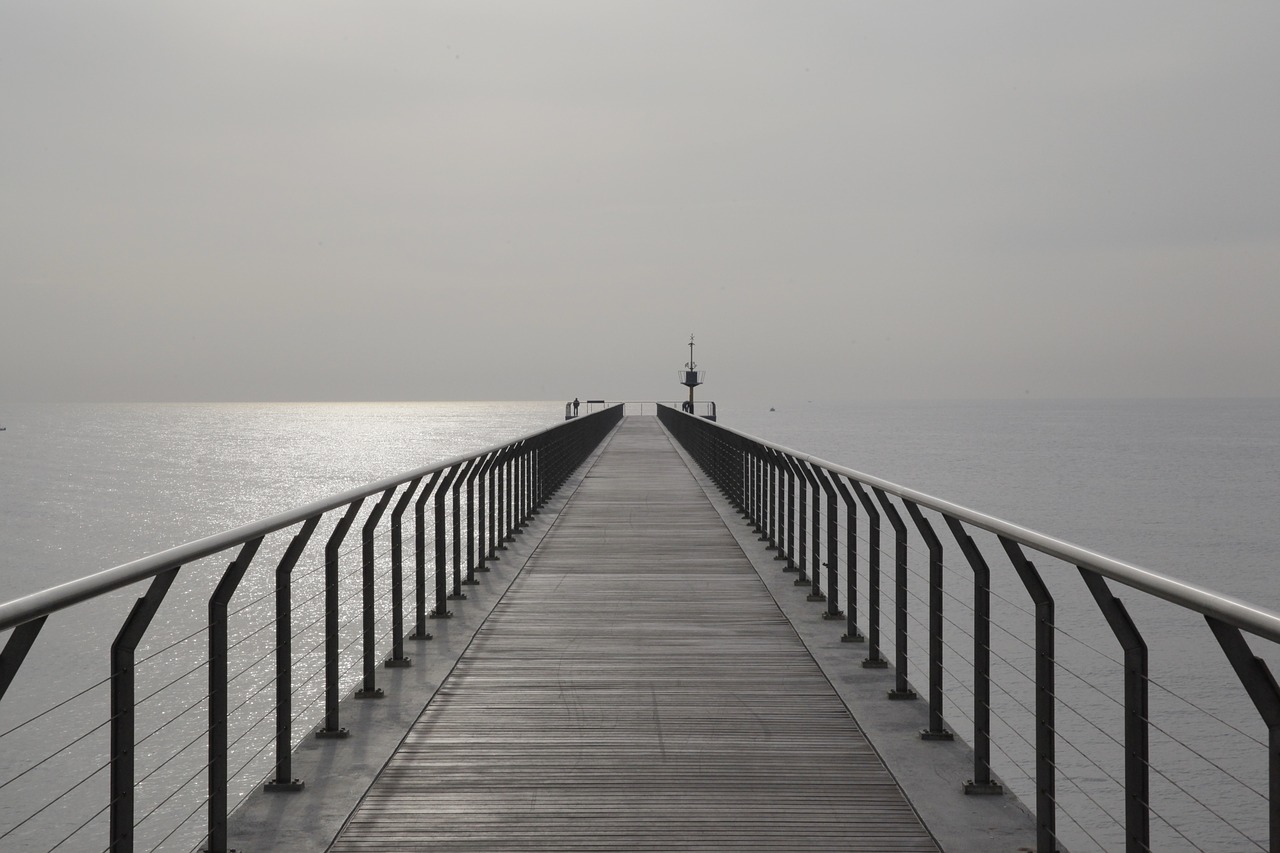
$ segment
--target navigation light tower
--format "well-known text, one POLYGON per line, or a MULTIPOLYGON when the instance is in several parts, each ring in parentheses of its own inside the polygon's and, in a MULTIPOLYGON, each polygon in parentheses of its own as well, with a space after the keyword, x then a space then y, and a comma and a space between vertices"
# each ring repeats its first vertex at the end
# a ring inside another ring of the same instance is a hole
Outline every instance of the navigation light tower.
POLYGON ((694 357, 694 337, 691 333, 689 345, 690 351, 690 358, 684 370, 680 371, 681 384, 687 386, 689 390, 688 401, 684 408, 689 413, 693 414, 694 388, 704 383, 705 371, 698 370, 694 357))

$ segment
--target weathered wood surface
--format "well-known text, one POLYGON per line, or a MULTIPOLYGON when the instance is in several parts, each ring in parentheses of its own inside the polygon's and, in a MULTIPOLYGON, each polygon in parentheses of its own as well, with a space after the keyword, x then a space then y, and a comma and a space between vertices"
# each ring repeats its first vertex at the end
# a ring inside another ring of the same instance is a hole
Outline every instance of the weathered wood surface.
POLYGON ((790 626, 654 418, 627 418, 534 554, 335 841, 332 850, 661 850, 672 849, 914 851, 938 848, 790 626))

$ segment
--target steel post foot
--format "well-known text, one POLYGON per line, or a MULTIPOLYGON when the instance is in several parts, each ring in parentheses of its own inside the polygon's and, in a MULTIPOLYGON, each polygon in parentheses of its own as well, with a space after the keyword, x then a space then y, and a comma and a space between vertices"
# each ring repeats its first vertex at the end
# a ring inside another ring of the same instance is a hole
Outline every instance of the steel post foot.
POLYGON ((851 643, 858 643, 865 642, 865 636, 859 632, 856 631, 851 635, 847 633, 841 637, 842 642, 851 643))
POLYGON ((479 580, 472 578, 461 580, 461 584, 474 586, 480 584, 479 580))
POLYGON ((452 612, 446 610, 442 611, 434 610, 429 613, 429 618, 436 619, 446 619, 452 617, 452 612))
POLYGON ((971 780, 964 783, 963 790, 966 795, 1002 795, 1004 791, 1003 786, 999 783, 991 781, 980 783, 976 783, 971 780))
POLYGON ((412 666, 412 662, 411 658, 405 657, 403 658, 389 658, 384 661, 384 667, 389 668, 407 668, 412 666))
POLYGON ((811 584, 810 579, 801 570, 793 585, 798 586, 807 586, 811 584))
POLYGON ((914 700, 918 698, 917 692, 909 689, 901 691, 895 689, 887 692, 887 698, 891 700, 914 700))
POLYGON ((264 791, 269 792, 295 792, 303 790, 305 783, 298 779, 287 780, 289 781, 273 780, 264 784, 264 791))
POLYGON ((950 741, 954 740, 954 734, 946 729, 938 730, 929 730, 927 729, 920 732, 920 736, 922 740, 931 741, 950 741))
MULTIPOLYGON (((771 542, 765 549, 767 551, 777 551, 777 545, 771 542)), ((762 541, 770 541, 766 539, 762 539, 762 541)), ((777 557, 774 558, 777 559, 777 557)))
POLYGON ((455 592, 447 596, 447 600, 466 600, 467 597, 465 593, 459 592, 455 592))
POLYGON ((844 618, 845 615, 843 611, 838 610, 834 611, 823 611, 823 620, 832 620, 844 618))
POLYGON ((418 641, 427 641, 433 639, 433 635, 430 632, 420 633, 415 632, 407 637, 407 639, 418 641))
POLYGON ((353 697, 357 699, 380 699, 385 698, 384 691, 380 688, 375 688, 371 690, 358 690, 354 692, 353 697))
POLYGON ((321 739, 343 739, 350 736, 350 732, 344 728, 340 728, 335 730, 323 729, 315 731, 316 738, 321 739))
MULTIPOLYGON (((811 593, 806 598, 807 601, 812 602, 825 602, 828 598, 822 593, 815 594, 811 593)), ((828 618, 825 614, 824 612, 824 618, 828 618)))
POLYGON ((863 668, 874 669, 883 669, 888 667, 888 662, 881 658, 867 658, 862 661, 861 665, 863 668))

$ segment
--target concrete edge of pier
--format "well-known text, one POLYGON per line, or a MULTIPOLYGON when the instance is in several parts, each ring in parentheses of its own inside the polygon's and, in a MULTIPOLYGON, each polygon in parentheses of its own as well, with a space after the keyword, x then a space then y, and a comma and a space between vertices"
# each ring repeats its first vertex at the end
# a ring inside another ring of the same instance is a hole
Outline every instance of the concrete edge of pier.
POLYGON ((824 606, 807 601, 809 586, 795 586, 795 575, 784 573, 750 524, 739 514, 674 439, 673 444, 795 630, 942 849, 950 853, 1023 853, 1036 850, 1035 816, 1006 786, 1003 795, 965 795, 963 785, 973 777, 974 752, 958 733, 953 741, 924 741, 919 734, 929 727, 927 700, 891 701, 886 696, 895 685, 894 668, 872 669, 861 667, 867 644, 842 642, 845 621, 823 619, 824 606))
POLYGON ((485 621, 521 571, 609 440, 607 436, 584 464, 577 469, 494 562, 488 562, 489 572, 477 573, 478 585, 466 587, 466 601, 449 601, 452 618, 428 620, 433 639, 426 641, 405 640, 406 654, 413 660, 410 668, 378 668, 378 684, 385 698, 359 700, 349 696, 340 704, 340 725, 351 733, 347 738, 319 740, 310 732, 292 754, 293 771, 305 787, 299 791, 266 792, 260 784, 229 815, 229 841, 237 853, 262 853, 275 850, 320 851, 328 849, 374 780, 438 690, 485 621))

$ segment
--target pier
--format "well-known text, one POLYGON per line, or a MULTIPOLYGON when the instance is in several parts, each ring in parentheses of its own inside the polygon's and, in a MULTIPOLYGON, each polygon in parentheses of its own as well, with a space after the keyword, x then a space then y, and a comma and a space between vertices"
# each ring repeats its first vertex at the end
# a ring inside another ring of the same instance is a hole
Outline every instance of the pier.
MULTIPOLYGON (((1205 620, 1264 723, 1274 719, 1274 680, 1248 644, 1280 638, 1280 617, 918 492, 770 444, 669 406, 628 417, 626 405, 603 406, 557 427, 390 479, 0 606, 0 629, 10 629, 0 662, 0 697, 16 683, 48 617, 131 586, 142 593, 113 643, 109 715, 72 743, 111 735, 101 766, 54 801, 63 809, 88 795, 83 824, 35 836, 46 807, 4 830, 8 841, 62 837, 67 849, 597 850, 642 849, 1052 850, 1062 846, 1058 820, 1065 817, 1100 849, 1146 850, 1169 821, 1153 794, 1145 644, 1109 583, 1157 598, 1205 620), (1062 561, 1078 572, 1124 650, 1114 675, 1124 686, 1111 761, 1113 810, 1119 832, 1087 824, 1063 783, 1075 730, 1061 719, 1060 681, 1070 661, 1056 649, 1055 598, 1026 552, 1062 561), (148 657, 180 658, 182 644, 201 644, 193 671, 205 675, 206 693, 163 675, 135 685, 135 659, 169 590, 184 576, 209 582, 208 629, 174 628, 177 640, 155 637, 148 657), (1028 714, 1010 741, 997 665, 1017 657, 991 636, 1008 585, 995 578, 993 539, 1030 600, 1021 709, 1028 714), (209 761, 157 744, 172 720, 203 712, 208 730, 194 735, 209 761), (1022 760, 1022 797, 993 769, 1002 756, 1022 760), (943 585, 959 556, 972 586, 943 585), (970 654, 945 632, 962 620, 970 654), (252 572, 257 555, 270 554, 276 568, 252 572), (939 521, 953 534, 955 550, 934 530, 939 521), (159 705, 160 728, 141 722, 159 705), (155 824, 170 801, 179 815, 155 824), (162 773, 188 781, 154 786, 162 773)), ((1277 751, 1258 739, 1273 793, 1232 831, 1258 849, 1275 849, 1277 751)), ((35 729, 65 702, 55 705, 7 731, 35 729)), ((22 778, 72 749, 56 743, 22 778)))
MULTIPOLYGON (((625 419, 593 461, 455 667, 367 791, 330 849, 335 851, 419 849, 443 850, 818 849, 924 851, 939 848, 781 611, 655 417, 625 419)), ((246 839, 249 849, 273 849, 292 803, 264 799, 256 826, 273 835, 265 847, 246 839)))

